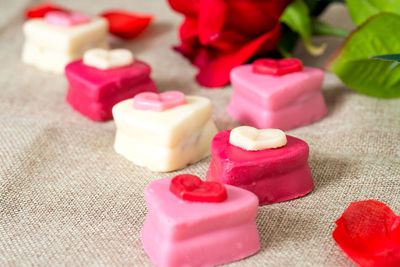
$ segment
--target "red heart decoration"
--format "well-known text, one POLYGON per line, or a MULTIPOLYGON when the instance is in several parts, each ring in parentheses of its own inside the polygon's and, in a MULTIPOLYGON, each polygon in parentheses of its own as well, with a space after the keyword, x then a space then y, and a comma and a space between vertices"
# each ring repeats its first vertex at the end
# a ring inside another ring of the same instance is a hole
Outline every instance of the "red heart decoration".
POLYGON ((29 8, 25 10, 25 16, 27 19, 36 18, 41 18, 45 16, 48 12, 55 11, 59 11, 68 12, 68 10, 60 6, 57 6, 53 4, 50 2, 45 2, 29 8))
POLYGON ((149 15, 140 15, 120 10, 109 10, 102 13, 101 16, 107 19, 109 24, 109 32, 112 34, 124 39, 133 39, 145 30, 153 19, 153 16, 149 15))
POLYGON ((253 62, 252 67, 253 73, 268 75, 280 76, 282 75, 300 71, 302 70, 302 62, 298 59, 294 58, 277 60, 269 58, 263 58, 257 60, 253 62))
POLYGON ((188 174, 176 175, 172 180, 171 179, 169 190, 179 198, 184 200, 196 202, 221 202, 227 199, 227 195, 226 189, 223 184, 216 182, 204 182, 198 177, 194 175, 188 174))
POLYGON ((366 201, 352 202, 342 215, 336 222, 337 228, 333 231, 332 235, 334 239, 343 252, 356 263, 361 266, 400 266, 400 216, 397 216, 387 205, 376 200, 368 200, 366 201))

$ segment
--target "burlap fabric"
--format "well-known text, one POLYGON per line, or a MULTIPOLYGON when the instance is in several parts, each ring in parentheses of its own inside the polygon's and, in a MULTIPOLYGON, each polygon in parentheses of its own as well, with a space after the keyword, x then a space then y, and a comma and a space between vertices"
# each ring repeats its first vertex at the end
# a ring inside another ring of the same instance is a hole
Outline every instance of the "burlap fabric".
MULTIPOLYGON (((134 165, 114 152, 113 147, 115 122, 93 123, 72 110, 64 100, 67 84, 65 77, 45 73, 24 65, 19 60, 23 39, 21 30, 23 8, 38 2, 0 0, 0 56, 1 60, 0 81, 0 265, 80 266, 111 265, 152 266, 141 245, 139 235, 146 213, 143 190, 151 180, 186 172, 204 177, 210 159, 208 158, 181 171, 169 174, 158 174, 134 165)), ((260 207, 257 221, 261 242, 261 250, 255 255, 230 266, 352 266, 351 262, 340 251, 331 237, 335 221, 351 201, 373 198, 385 202, 400 214, 400 100, 381 100, 361 95, 345 87, 332 74, 327 74, 323 89, 328 108, 328 115, 321 121, 288 133, 306 140, 310 146, 310 164, 315 181, 315 190, 304 198, 273 205, 260 207)), ((214 104, 213 116, 219 129, 227 129, 238 125, 225 112, 231 93, 231 86, 218 90, 204 90, 191 80, 196 71, 187 61, 169 48, 177 43, 176 30, 181 18, 169 9, 165 0, 144 1, 140 0, 94 1, 69 0, 58 3, 94 14, 108 8, 117 7, 156 14, 155 23, 137 40, 130 42, 113 41, 113 46, 130 48, 141 58, 153 66, 153 77, 161 90, 181 90, 186 93, 209 97, 214 104)), ((352 27, 344 7, 333 5, 323 16, 326 21, 347 27, 352 27)), ((303 48, 299 45, 295 55, 302 57, 308 65, 321 66, 327 56, 315 59, 306 55, 303 48)), ((328 56, 337 46, 341 39, 326 38, 315 40, 329 42, 328 56)))

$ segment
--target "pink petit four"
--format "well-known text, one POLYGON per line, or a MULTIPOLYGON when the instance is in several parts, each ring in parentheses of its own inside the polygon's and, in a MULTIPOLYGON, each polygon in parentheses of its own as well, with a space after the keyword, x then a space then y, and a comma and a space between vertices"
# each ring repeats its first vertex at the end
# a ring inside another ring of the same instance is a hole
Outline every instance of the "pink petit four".
POLYGON ((156 86, 150 77, 151 67, 144 62, 128 56, 130 51, 122 49, 114 50, 110 52, 102 49, 96 49, 86 52, 83 60, 79 60, 68 64, 65 70, 66 76, 69 82, 69 86, 66 99, 69 104, 77 111, 95 121, 103 121, 112 119, 112 107, 119 102, 131 98, 140 93, 145 92, 157 92, 156 86))
POLYGON ((248 190, 254 193, 258 196, 260 205, 269 204, 290 200, 308 194, 313 188, 313 178, 308 163, 309 146, 303 141, 294 137, 286 135, 281 131, 276 129, 269 129, 259 130, 252 127, 243 126, 233 129, 220 132, 214 137, 211 146, 212 159, 207 174, 206 180, 211 181, 215 181, 240 187, 248 190))
POLYGON ((144 249, 154 264, 159 267, 190 266, 212 266, 226 263, 241 259, 256 253, 259 249, 259 237, 255 222, 258 205, 258 198, 252 193, 240 188, 215 182, 203 182, 196 176, 184 174, 175 177, 157 180, 151 183, 146 187, 145 194, 148 209, 148 213, 141 234, 141 238, 144 249))
POLYGON ((276 128, 287 130, 306 125, 318 120, 322 118, 327 112, 321 89, 324 75, 322 70, 308 67, 302 67, 301 62, 296 59, 272 60, 274 59, 261 59, 256 61, 252 64, 244 65, 234 68, 231 72, 231 81, 233 88, 232 96, 227 111, 231 116, 243 124, 262 129, 265 128, 276 128))

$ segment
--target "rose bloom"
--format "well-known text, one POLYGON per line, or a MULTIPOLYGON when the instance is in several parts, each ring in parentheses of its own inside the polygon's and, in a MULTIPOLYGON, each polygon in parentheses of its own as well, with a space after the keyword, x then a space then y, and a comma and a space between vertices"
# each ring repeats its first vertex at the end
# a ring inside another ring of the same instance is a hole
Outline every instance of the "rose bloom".
POLYGON ((226 85, 229 81, 229 72, 236 66, 243 64, 252 57, 258 56, 276 50, 276 46, 280 36, 280 24, 279 19, 286 6, 292 1, 289 0, 167 0, 174 10, 184 15, 184 20, 179 30, 179 36, 182 44, 174 48, 190 60, 199 70, 196 79, 200 85, 208 87, 218 87, 226 85))

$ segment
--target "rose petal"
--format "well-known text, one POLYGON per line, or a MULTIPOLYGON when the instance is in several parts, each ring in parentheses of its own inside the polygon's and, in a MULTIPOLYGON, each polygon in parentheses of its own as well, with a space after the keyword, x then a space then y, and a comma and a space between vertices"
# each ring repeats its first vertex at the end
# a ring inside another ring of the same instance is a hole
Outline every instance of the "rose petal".
POLYGON ((197 16, 198 12, 198 1, 196 0, 168 0, 169 3, 172 8, 176 11, 185 15, 193 16, 197 16))
POLYGON ((29 7, 29 8, 25 10, 25 18, 29 19, 34 18, 41 18, 45 16, 46 14, 47 13, 51 11, 61 11, 68 12, 68 10, 67 9, 60 6, 55 5, 50 2, 45 2, 35 6, 29 7))
POLYGON ((365 201, 353 202, 344 212, 340 218, 336 221, 337 227, 332 234, 335 241, 345 254, 355 262, 361 266, 400 266, 400 216, 398 216, 385 204, 375 200, 369 200, 365 201))
POLYGON ((235 52, 228 54, 222 56, 200 70, 196 77, 196 79, 200 85, 208 87, 220 87, 225 85, 229 82, 229 78, 230 72, 233 68, 247 61, 251 57, 261 51, 272 51, 276 48, 276 44, 279 38, 280 34, 280 25, 278 22, 273 29, 248 43, 235 52))
POLYGON ((183 42, 188 39, 195 37, 197 38, 198 30, 198 26, 197 19, 189 17, 185 17, 185 19, 179 29, 179 35, 182 42, 183 42))
POLYGON ((201 69, 205 67, 210 64, 217 59, 220 55, 217 51, 215 51, 208 49, 203 48, 199 48, 199 52, 196 55, 193 61, 193 64, 201 69))
POLYGON ((226 28, 233 29, 236 31, 249 37, 253 37, 258 36, 274 28, 282 13, 286 7, 291 1, 289 0, 269 0, 267 1, 230 1, 228 6, 227 15, 226 28))
POLYGON ((231 52, 238 49, 249 42, 249 38, 238 33, 232 30, 226 30, 220 34, 220 38, 217 40, 209 44, 209 45, 223 53, 231 52))
POLYGON ((217 40, 225 22, 227 6, 224 0, 200 0, 198 29, 200 42, 204 45, 208 44, 209 42, 217 40))
POLYGON ((189 32, 185 39, 180 46, 175 46, 174 49, 190 60, 192 64, 200 68, 202 68, 206 66, 216 59, 227 53, 231 53, 237 50, 244 45, 249 41, 246 37, 239 34, 233 31, 228 30, 221 33, 221 37, 217 40, 212 42, 207 46, 202 46, 199 41, 196 34, 189 38, 189 32))
POLYGON ((184 56, 191 61, 192 64, 193 62, 193 61, 198 53, 199 53, 200 49, 203 49, 199 44, 198 38, 196 37, 189 39, 184 42, 180 45, 178 46, 174 46, 173 48, 184 56))
POLYGON ((109 10, 102 13, 101 16, 107 19, 109 24, 109 32, 112 34, 124 39, 133 39, 145 30, 153 19, 153 15, 141 15, 133 13, 120 10, 109 10))

